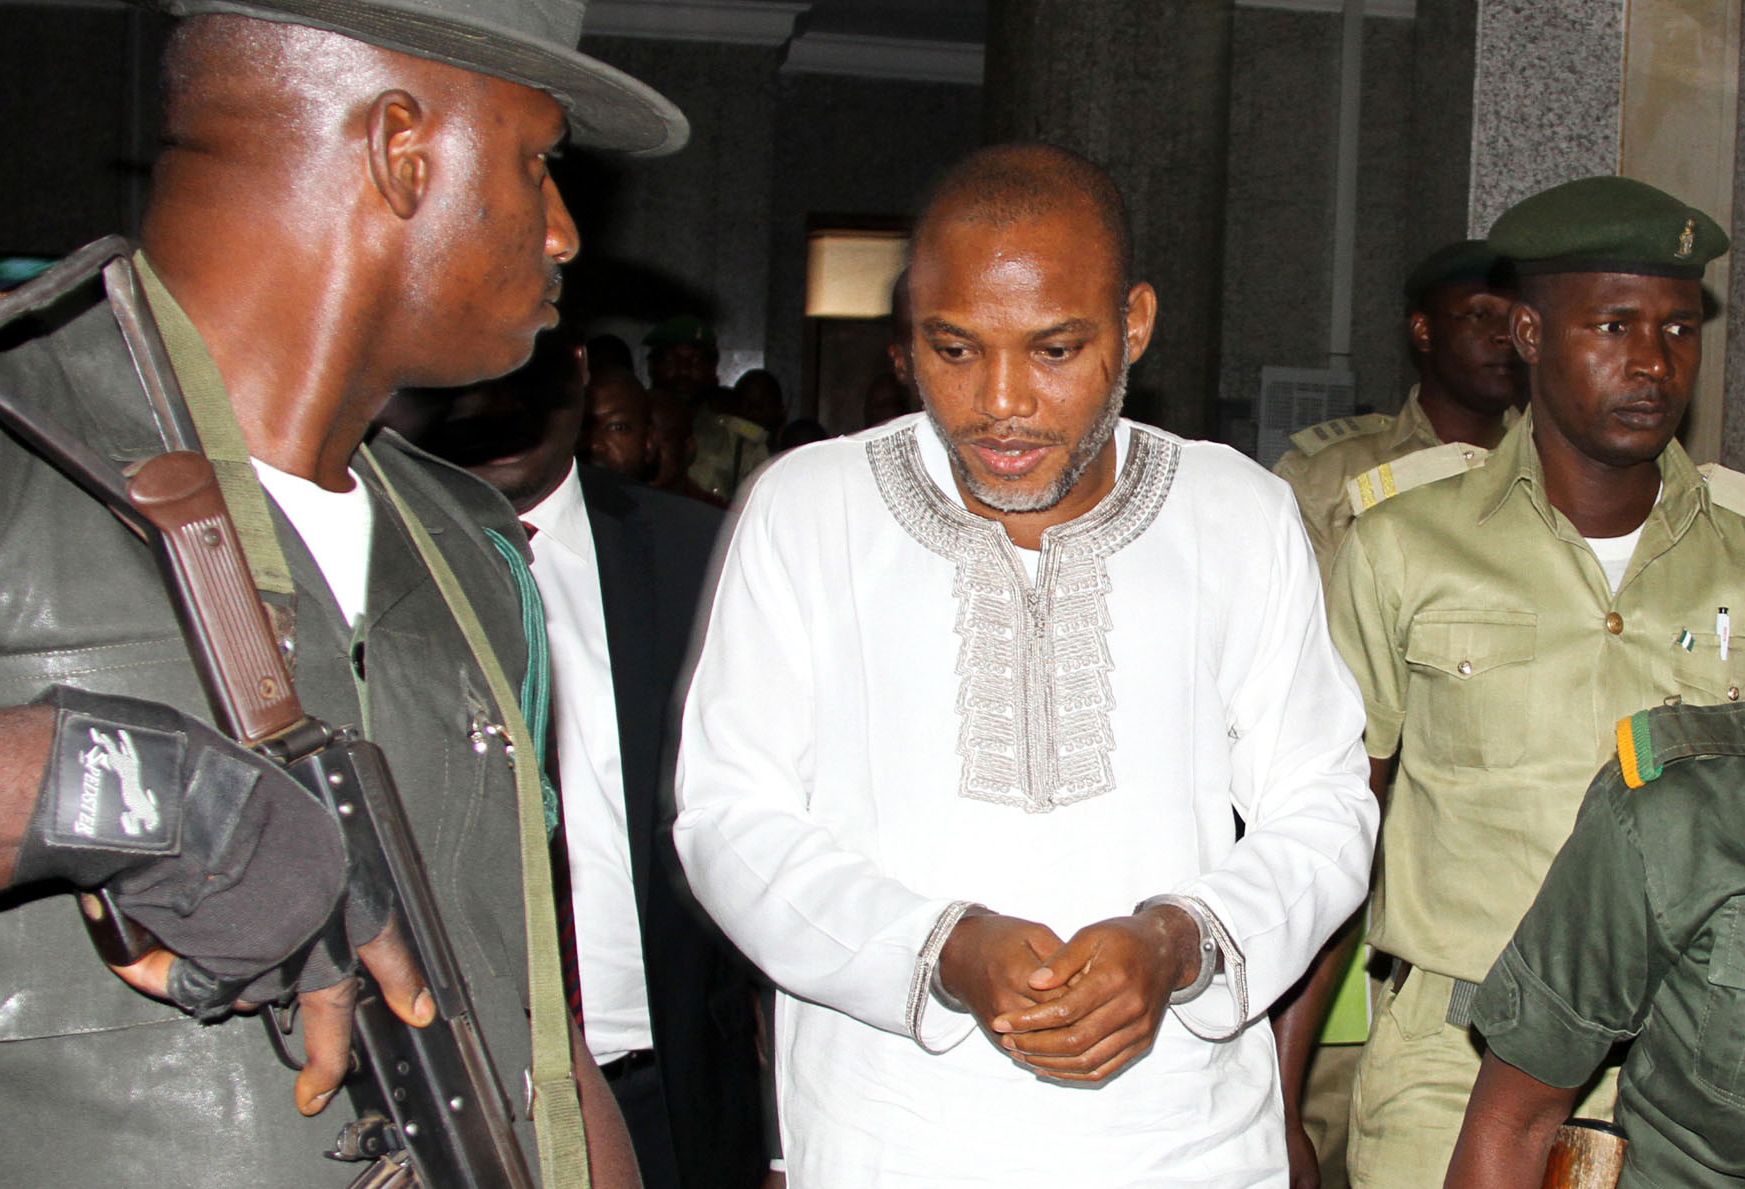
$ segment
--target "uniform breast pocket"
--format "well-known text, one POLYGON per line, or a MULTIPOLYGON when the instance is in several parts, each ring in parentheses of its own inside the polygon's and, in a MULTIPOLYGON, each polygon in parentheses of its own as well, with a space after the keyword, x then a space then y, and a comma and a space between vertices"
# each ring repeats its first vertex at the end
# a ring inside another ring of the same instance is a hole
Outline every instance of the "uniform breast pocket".
POLYGON ((1695 1075, 1702 1086, 1732 1105, 1745 1107, 1745 897, 1733 897, 1716 913, 1707 991, 1702 1009, 1696 1048, 1695 1075))
POLYGON ((1675 649, 1673 662, 1676 691, 1686 703, 1702 705, 1738 701, 1745 686, 1745 639, 1737 650, 1730 649, 1728 660, 1721 660, 1718 634, 1710 632, 1692 633, 1692 645, 1689 650, 1675 649))
POLYGON ((1537 616, 1532 613, 1501 610, 1445 610, 1421 612, 1411 622, 1405 657, 1410 672, 1407 702, 1413 745, 1422 747, 1434 761, 1456 767, 1501 768, 1520 762, 1528 743, 1530 713, 1534 705, 1533 664, 1536 647, 1537 616))

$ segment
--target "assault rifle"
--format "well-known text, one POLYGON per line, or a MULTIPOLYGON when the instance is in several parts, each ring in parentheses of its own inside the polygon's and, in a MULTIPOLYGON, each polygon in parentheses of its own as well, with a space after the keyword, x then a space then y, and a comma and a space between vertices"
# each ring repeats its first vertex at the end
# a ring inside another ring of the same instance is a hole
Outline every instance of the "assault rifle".
MULTIPOLYGON (((275 760, 331 807, 340 821, 352 864, 386 876, 436 1007, 436 1020, 421 1030, 399 1020, 365 971, 354 1015, 354 1071, 344 1082, 357 1116, 343 1127, 330 1157, 368 1163, 352 1189, 531 1189, 533 1181, 510 1124, 509 1107, 482 1036, 402 804, 380 750, 349 728, 336 728, 304 714, 210 463, 197 449, 174 449, 129 469, 127 475, 44 413, 0 390, 0 423, 100 501, 153 546, 219 726, 240 742, 275 760)), ((196 446, 176 380, 139 292, 126 241, 111 237, 91 245, 0 301, 0 325, 54 303, 101 272, 109 302, 160 426, 170 443, 196 446)), ((81 898, 94 941, 107 961, 121 966, 136 961, 156 942, 100 893, 81 898)), ((286 1022, 275 1010, 262 1014, 280 1060, 297 1069, 285 1045, 286 1022)), ((329 929, 343 932, 343 903, 329 929)))

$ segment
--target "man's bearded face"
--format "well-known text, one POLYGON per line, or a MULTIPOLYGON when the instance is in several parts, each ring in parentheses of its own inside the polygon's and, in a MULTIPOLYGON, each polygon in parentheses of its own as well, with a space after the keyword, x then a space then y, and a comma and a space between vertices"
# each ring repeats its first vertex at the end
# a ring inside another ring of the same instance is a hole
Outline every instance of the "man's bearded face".
POLYGON ((1056 507, 1079 483, 1088 467, 1111 440, 1122 411, 1127 390, 1129 362, 1124 351, 1119 372, 1103 400, 1099 415, 1076 441, 1067 443, 1054 431, 1047 435, 1052 445, 1070 445, 1063 469, 1040 484, 1024 484, 1022 476, 989 475, 970 465, 974 442, 1011 433, 1019 427, 990 423, 953 431, 943 424, 935 411, 935 403, 923 388, 923 400, 929 418, 942 441, 947 444, 950 463, 957 481, 980 503, 998 511, 1012 513, 1040 512, 1056 507))
POLYGON ((1114 478, 1112 438, 1125 395, 1129 362, 1146 342, 1154 299, 1146 286, 1126 293, 1106 230, 1089 207, 1071 206, 1007 223, 970 218, 937 221, 917 244, 909 282, 914 307, 913 374, 928 416, 947 448, 957 485, 970 511, 1017 526, 1009 517, 1022 517, 1031 533, 1089 512, 1112 487, 1114 478))

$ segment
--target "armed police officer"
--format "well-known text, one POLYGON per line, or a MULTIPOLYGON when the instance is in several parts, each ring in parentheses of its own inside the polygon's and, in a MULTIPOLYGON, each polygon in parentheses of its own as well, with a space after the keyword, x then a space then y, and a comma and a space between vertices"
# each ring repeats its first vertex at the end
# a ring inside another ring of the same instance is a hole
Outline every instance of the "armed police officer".
MULTIPOLYGON (((361 446, 372 416, 399 386, 464 384, 517 366, 554 317, 560 270, 580 245, 545 163, 562 142, 654 153, 683 144, 684 118, 656 93, 574 50, 582 6, 487 0, 177 0, 180 24, 165 60, 166 134, 134 269, 196 427, 260 574, 282 571, 299 693, 312 714, 361 728, 387 752, 525 1159, 548 1184, 580 1179, 572 1138, 528 1120, 576 1115, 569 1075, 533 1057, 527 1011, 549 1020, 551 987, 530 983, 529 953, 551 943, 524 922, 524 906, 550 888, 522 884, 512 763, 500 742, 518 712, 494 692, 528 663, 514 587, 479 525, 520 540, 511 510, 490 489, 383 434, 361 446), (465 600, 442 595, 432 575, 450 569, 465 600), (478 648, 463 638, 467 618, 485 625, 478 648)), ((346 874, 331 819, 280 772, 217 735, 149 549, 17 435, 0 433, 0 701, 0 793, 0 886, 17 889, 0 918, 0 1114, 7 1120, 6 1176, 19 1184, 343 1185, 357 1170, 322 1159, 338 1124, 316 1118, 346 1072, 353 980, 283 969, 341 897, 346 874), (103 884, 167 946, 113 976, 97 960, 63 889, 103 884), (256 1003, 299 989, 309 1061, 292 1090, 257 1023, 221 1018, 234 998, 256 1003)), ((108 311, 87 285, 0 342, 0 389, 61 422, 97 454, 119 466, 164 452, 167 442, 108 311)), ((634 1184, 634 1165, 604 1087, 577 1045, 598 1180, 634 1184)), ((398 1013, 416 1024, 431 1019, 430 995, 391 932, 364 955, 398 1013)), ((571 1039, 562 1028, 540 1051, 567 1058, 571 1039)))

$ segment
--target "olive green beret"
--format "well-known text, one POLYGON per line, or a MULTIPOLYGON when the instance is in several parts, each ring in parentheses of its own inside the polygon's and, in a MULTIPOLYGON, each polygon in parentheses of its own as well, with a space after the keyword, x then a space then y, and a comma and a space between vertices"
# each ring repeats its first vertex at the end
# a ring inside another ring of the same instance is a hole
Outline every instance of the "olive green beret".
POLYGON ((1512 288, 1514 284, 1513 272, 1509 261, 1492 250, 1486 240, 1464 240, 1448 244, 1433 251, 1416 266, 1405 281, 1403 292, 1409 309, 1416 307, 1428 291, 1438 286, 1469 281, 1483 281, 1492 286, 1512 288))
POLYGON ((711 327, 694 315, 679 315, 664 321, 649 331, 643 339, 643 346, 653 349, 693 344, 711 347, 716 346, 716 337, 711 327))
POLYGON ((1487 241, 1492 249, 1514 259, 1521 274, 1565 272, 1617 272, 1700 279, 1707 263, 1728 251, 1729 239, 1707 214, 1646 183, 1624 177, 1602 176, 1567 182, 1523 200, 1504 212, 1493 225, 1487 241))

